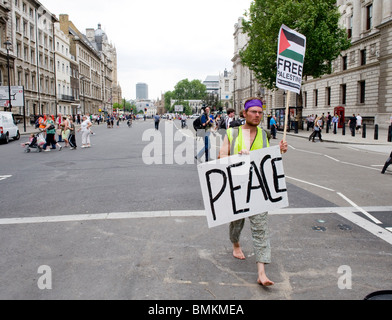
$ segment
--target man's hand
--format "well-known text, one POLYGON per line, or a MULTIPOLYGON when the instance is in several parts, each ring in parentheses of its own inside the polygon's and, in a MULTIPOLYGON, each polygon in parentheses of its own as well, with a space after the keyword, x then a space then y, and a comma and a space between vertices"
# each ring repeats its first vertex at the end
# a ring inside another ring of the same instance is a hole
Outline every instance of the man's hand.
POLYGON ((283 154, 287 153, 288 149, 288 145, 287 142, 286 142, 282 140, 279 144, 280 148, 281 154, 283 154))

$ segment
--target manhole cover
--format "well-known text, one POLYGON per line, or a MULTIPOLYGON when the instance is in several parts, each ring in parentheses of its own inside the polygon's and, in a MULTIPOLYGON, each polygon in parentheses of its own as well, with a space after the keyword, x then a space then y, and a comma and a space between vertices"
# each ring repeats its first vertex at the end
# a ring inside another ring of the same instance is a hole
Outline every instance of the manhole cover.
POLYGON ((351 228, 349 225, 340 224, 342 225, 338 225, 338 227, 339 229, 344 231, 348 231, 352 230, 352 226, 351 228))
POLYGON ((316 231, 325 232, 326 230, 326 228, 321 226, 316 226, 312 228, 315 232, 316 231))

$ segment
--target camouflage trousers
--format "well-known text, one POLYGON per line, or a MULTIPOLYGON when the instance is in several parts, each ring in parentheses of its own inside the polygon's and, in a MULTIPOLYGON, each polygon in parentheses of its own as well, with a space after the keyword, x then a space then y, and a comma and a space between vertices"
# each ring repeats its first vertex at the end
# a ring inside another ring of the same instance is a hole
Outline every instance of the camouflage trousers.
MULTIPOLYGON (((263 213, 249 218, 251 227, 251 230, 256 261, 261 263, 270 264, 271 262, 271 249, 269 236, 268 217, 268 213, 263 213)), ((230 226, 230 239, 233 244, 240 242, 240 236, 243 229, 245 222, 245 218, 231 223, 230 226)))

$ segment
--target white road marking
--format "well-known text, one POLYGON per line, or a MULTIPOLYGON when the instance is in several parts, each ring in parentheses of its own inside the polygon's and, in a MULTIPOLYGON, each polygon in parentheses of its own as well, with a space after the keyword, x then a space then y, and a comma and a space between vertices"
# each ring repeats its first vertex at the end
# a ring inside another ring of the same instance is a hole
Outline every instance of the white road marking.
POLYGON ((370 219, 377 224, 382 224, 382 222, 375 218, 366 211, 360 207, 344 195, 342 193, 338 192, 337 194, 343 198, 343 199, 349 203, 355 208, 366 216, 370 219))
POLYGON ((340 211, 336 213, 362 228, 392 245, 392 233, 388 232, 386 229, 374 224, 368 220, 361 217, 351 211, 340 211))
POLYGON ((296 181, 306 184, 314 186, 319 188, 324 189, 328 191, 335 192, 335 190, 312 183, 302 180, 287 176, 286 177, 286 178, 296 181))
POLYGON ((341 161, 339 160, 327 155, 323 155, 326 157, 334 161, 339 162, 341 161))
MULTIPOLYGON (((138 219, 171 217, 175 218, 179 217, 183 218, 188 217, 206 217, 205 210, 193 210, 183 211, 179 210, 177 211, 158 211, 113 213, 93 214, 80 215, 58 216, 36 217, 0 219, 0 226, 12 225, 33 224, 56 223, 72 222, 106 220, 138 219)), ((362 228, 392 245, 392 228, 383 228, 355 214, 357 210, 366 211, 379 212, 392 211, 392 206, 382 207, 370 207, 360 208, 357 206, 353 207, 305 208, 293 208, 281 209, 268 213, 272 216, 277 215, 303 215, 326 214, 337 214, 357 225, 362 228)), ((372 216, 373 220, 379 221, 372 216)))
POLYGON ((0 176, 0 181, 5 180, 12 177, 12 175, 4 175, 0 176))

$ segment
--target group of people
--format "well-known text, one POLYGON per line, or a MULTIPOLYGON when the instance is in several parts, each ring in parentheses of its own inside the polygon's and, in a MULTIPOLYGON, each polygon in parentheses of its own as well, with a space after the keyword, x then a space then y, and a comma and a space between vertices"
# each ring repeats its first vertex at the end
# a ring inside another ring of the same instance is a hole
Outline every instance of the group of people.
POLYGON ((37 120, 37 124, 39 129, 44 136, 45 142, 42 147, 43 151, 48 152, 52 150, 57 150, 61 151, 63 148, 58 142, 64 142, 64 148, 69 148, 72 150, 77 150, 76 135, 77 132, 82 132, 82 148, 91 148, 91 142, 90 137, 92 124, 89 115, 83 115, 79 130, 77 130, 74 121, 74 116, 63 116, 59 114, 56 119, 53 115, 47 115, 40 115, 37 120), (57 134, 58 139, 55 138, 57 134))

